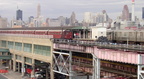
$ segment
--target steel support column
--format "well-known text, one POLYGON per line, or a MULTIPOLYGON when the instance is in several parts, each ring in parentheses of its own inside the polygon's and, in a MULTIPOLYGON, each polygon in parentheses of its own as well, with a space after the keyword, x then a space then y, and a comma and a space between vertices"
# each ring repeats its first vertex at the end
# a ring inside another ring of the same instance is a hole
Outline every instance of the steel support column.
POLYGON ((100 79, 100 59, 98 59, 94 54, 93 57, 93 72, 92 79, 100 79))
POLYGON ((72 53, 73 52, 69 51, 69 71, 70 71, 69 75, 69 79, 72 79, 72 53))
POLYGON ((143 58, 142 57, 144 57, 144 56, 142 56, 139 54, 138 57, 138 66, 137 64, 138 68, 137 72, 138 70, 137 75, 137 79, 144 79, 144 76, 141 74, 144 74, 144 70, 141 69, 144 68, 144 66, 142 62, 143 60, 142 61, 143 58))
POLYGON ((72 79, 71 75, 72 77, 72 64, 71 66, 72 62, 72 54, 70 50, 69 53, 61 52, 53 51, 53 71, 56 73, 63 74, 61 75, 69 76, 69 79, 72 79))

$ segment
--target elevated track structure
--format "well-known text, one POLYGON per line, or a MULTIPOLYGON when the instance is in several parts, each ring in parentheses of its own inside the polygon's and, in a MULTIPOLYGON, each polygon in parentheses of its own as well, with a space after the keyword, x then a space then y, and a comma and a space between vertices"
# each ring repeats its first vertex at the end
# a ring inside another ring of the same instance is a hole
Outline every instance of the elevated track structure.
MULTIPOLYGON (((113 79, 111 78, 118 79, 144 79, 143 73, 144 71, 143 69, 144 65, 144 49, 143 51, 144 46, 142 45, 134 45, 120 44, 108 43, 104 43, 92 41, 86 41, 74 40, 56 39, 52 39, 53 43, 53 50, 54 68, 54 72, 59 72, 57 73, 63 74, 69 76, 69 79, 72 79, 72 76, 75 76, 77 72, 81 74, 76 75, 82 75, 81 73, 82 73, 86 75, 91 75, 92 77, 92 79, 113 79)), ((88 77, 87 77, 88 79, 90 78, 88 77)))

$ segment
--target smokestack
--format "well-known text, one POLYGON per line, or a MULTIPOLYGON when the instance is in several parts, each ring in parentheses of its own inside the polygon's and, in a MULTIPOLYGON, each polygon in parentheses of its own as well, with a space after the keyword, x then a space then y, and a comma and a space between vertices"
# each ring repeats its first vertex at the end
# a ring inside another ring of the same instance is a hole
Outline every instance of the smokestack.
POLYGON ((132 21, 135 21, 135 0, 132 0, 132 21))

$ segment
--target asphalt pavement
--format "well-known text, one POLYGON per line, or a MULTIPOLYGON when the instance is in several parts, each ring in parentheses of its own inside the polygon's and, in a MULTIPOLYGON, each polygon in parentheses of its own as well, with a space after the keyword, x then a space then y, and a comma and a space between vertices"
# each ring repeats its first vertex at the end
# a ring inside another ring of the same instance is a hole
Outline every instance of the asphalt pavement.
MULTIPOLYGON (((18 72, 14 72, 14 71, 8 69, 8 73, 0 73, 0 79, 31 79, 26 76, 22 77, 22 74, 18 72)), ((0 66, 0 69, 5 69, 5 66, 0 66)))
POLYGON ((0 79, 9 79, 5 77, 1 74, 0 75, 0 79))

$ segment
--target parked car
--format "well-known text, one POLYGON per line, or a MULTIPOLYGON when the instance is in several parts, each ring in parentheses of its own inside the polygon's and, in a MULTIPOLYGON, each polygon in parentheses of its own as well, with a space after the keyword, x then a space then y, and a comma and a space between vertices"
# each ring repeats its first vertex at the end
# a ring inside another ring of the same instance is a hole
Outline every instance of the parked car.
POLYGON ((43 75, 39 72, 35 72, 35 77, 38 78, 43 78, 43 75))

